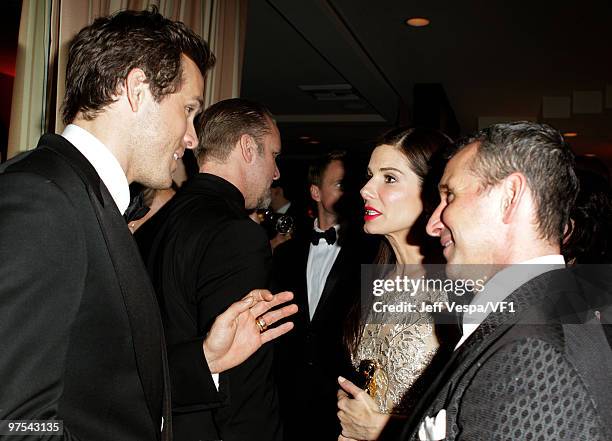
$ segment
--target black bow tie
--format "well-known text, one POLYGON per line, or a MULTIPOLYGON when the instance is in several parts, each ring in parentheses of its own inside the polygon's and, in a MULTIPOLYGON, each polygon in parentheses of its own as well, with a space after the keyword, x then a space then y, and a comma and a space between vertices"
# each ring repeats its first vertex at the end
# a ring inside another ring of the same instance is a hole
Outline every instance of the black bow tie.
POLYGON ((124 214, 124 217, 127 223, 140 219, 146 215, 150 209, 144 203, 144 197, 142 191, 132 199, 129 205, 124 214))
POLYGON ((315 246, 319 244, 320 239, 325 239, 329 245, 333 245, 336 241, 337 237, 335 228, 332 227, 323 232, 318 231, 314 230, 312 232, 311 239, 311 243, 315 246))

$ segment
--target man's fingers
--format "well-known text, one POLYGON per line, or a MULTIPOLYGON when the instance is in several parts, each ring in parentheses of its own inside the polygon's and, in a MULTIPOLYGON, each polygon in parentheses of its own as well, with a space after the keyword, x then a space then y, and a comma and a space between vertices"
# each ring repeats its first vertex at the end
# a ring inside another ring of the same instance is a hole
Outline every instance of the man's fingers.
POLYGON ((269 326, 280 320, 281 320, 294 314, 298 311, 298 306, 294 304, 290 304, 274 311, 270 311, 261 316, 265 321, 268 326, 269 326))
POLYGON ((342 432, 340 432, 346 436, 350 436, 351 434, 349 430, 352 423, 351 418, 345 411, 341 410, 340 409, 337 413, 338 420, 339 420, 341 424, 342 432), (345 426, 349 426, 346 429, 345 426))
POLYGON ((338 378, 338 382, 341 388, 349 394, 353 396, 353 397, 357 397, 360 394, 365 392, 364 390, 358 387, 350 381, 341 376, 339 377, 338 378))
POLYGON ((226 323, 235 319, 243 312, 246 311, 255 306, 270 303, 274 298, 270 291, 263 289, 257 289, 253 290, 239 301, 234 303, 225 311, 220 315, 219 315, 215 321, 226 323))
POLYGON ((341 423, 344 422, 345 418, 345 414, 344 411, 340 410, 337 412, 337 416, 339 420, 341 423))
POLYGON ((262 345, 290 331, 294 326, 292 322, 288 322, 276 327, 267 330, 261 334, 261 339, 262 345))
POLYGON ((284 291, 270 297, 266 300, 255 303, 251 309, 251 313, 256 317, 260 316, 272 308, 293 299, 293 293, 288 291, 284 291))
POLYGON ((216 318, 215 323, 219 322, 223 323, 227 323, 234 320, 242 313, 248 310, 252 307, 255 301, 254 297, 251 293, 240 300, 236 302, 231 305, 221 314, 216 318))
POLYGON ((269 290, 265 289, 255 289, 251 291, 245 297, 245 298, 250 296, 254 298, 255 303, 259 302, 266 301, 266 302, 272 300, 273 296, 271 292, 269 290))
POLYGON ((343 398, 348 397, 348 395, 344 390, 340 389, 339 389, 337 393, 337 399, 338 401, 342 399, 343 398))

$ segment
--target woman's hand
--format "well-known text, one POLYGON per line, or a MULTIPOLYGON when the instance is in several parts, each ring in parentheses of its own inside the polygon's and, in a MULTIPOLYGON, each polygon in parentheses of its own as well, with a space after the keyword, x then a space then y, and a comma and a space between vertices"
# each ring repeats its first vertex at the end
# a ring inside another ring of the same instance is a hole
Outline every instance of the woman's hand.
POLYGON ((379 412, 376 404, 372 398, 364 391, 345 378, 339 376, 338 381, 341 388, 338 392, 338 415, 343 429, 338 441, 365 440, 369 441, 378 439, 390 416, 379 412))

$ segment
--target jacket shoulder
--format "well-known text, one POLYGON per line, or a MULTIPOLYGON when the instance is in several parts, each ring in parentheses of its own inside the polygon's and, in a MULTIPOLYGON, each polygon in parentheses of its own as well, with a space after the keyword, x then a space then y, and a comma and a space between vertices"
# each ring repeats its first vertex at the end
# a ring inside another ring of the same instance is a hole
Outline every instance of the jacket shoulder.
POLYGON ((74 190, 79 184, 83 187, 84 183, 72 166, 67 162, 65 158, 48 148, 48 144, 43 141, 52 135, 45 135, 36 149, 21 154, 4 164, 0 168, 0 174, 9 175, 13 173, 22 173, 36 175, 45 179, 53 181, 56 185, 63 189, 70 190, 74 190))

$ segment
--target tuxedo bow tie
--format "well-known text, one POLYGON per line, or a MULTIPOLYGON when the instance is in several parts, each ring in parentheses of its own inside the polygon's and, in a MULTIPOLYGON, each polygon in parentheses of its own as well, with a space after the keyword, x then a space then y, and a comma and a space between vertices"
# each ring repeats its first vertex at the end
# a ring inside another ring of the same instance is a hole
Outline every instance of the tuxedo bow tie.
POLYGON ((144 203, 144 197, 142 192, 136 196, 132 199, 129 205, 124 214, 124 217, 127 223, 140 219, 146 215, 150 209, 144 203))
POLYGON ((332 227, 323 232, 318 231, 314 230, 312 231, 311 242, 315 246, 319 244, 320 239, 325 239, 329 245, 333 245, 336 241, 337 237, 335 228, 332 227))

